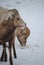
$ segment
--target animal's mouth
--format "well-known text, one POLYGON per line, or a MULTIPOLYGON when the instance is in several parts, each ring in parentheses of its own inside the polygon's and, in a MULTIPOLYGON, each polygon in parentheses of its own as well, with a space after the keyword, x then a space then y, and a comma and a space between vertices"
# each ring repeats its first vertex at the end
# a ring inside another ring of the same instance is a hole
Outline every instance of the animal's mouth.
POLYGON ((15 27, 26 27, 26 25, 17 25, 19 26, 16 25, 15 27))
POLYGON ((27 47, 25 46, 21 46, 20 45, 21 49, 25 49, 27 47))
POLYGON ((26 27, 26 22, 25 24, 15 25, 15 27, 26 27))
POLYGON ((26 44, 22 44, 22 46, 26 46, 26 44))
POLYGON ((22 46, 26 46, 26 42, 22 42, 21 45, 22 46))

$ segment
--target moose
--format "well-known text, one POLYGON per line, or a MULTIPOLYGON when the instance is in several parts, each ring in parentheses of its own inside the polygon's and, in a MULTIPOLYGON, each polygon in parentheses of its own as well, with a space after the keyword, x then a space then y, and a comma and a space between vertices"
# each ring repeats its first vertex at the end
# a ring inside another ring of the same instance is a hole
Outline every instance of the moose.
POLYGON ((14 56, 16 58, 16 51, 15 51, 15 47, 14 47, 14 40, 15 40, 14 38, 15 38, 15 35, 17 35, 17 37, 20 42, 20 43, 23 46, 23 45, 26 45, 24 43, 26 43, 26 39, 29 35, 30 34, 30 30, 26 27, 26 23, 22 20, 22 18, 20 17, 19 12, 16 9, 11 9, 11 10, 9 10, 5 8, 0 7, 0 41, 2 43, 3 46, 3 52, 2 52, 1 61, 3 61, 4 58, 4 61, 7 61, 7 54, 6 54, 6 42, 9 42, 9 61, 10 61, 10 65, 13 65, 13 61, 12 61, 12 46, 13 46, 14 56), (21 28, 24 27, 24 29, 21 28), (26 33, 28 31, 28 33, 26 33), (26 34, 28 35, 26 36, 26 34), (21 40, 23 40, 23 42, 21 40), (17 30, 15 31, 15 30, 17 30), (20 30, 18 31, 18 30, 20 30), (20 32, 18 33, 18 32, 20 32), (21 34, 19 35, 19 34, 21 34), (25 42, 23 43, 23 42, 25 42), (17 31, 17 32, 16 32, 17 31), (25 35, 24 34, 25 34, 25 35), (25 39, 25 40, 24 39, 25 39))

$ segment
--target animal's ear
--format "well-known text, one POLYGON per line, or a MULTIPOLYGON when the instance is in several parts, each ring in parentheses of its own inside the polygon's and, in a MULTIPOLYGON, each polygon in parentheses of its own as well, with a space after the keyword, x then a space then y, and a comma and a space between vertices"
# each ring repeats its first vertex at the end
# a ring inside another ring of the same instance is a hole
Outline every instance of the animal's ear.
POLYGON ((14 20, 14 18, 10 18, 9 16, 8 21, 9 22, 15 21, 14 20))
POLYGON ((10 14, 13 19, 15 16, 14 12, 10 11, 10 14))
POLYGON ((20 13, 15 9, 9 9, 11 10, 7 10, 12 12, 16 15, 20 13))
POLYGON ((15 16, 13 12, 9 12, 8 17, 9 22, 11 19, 13 21, 15 16))
POLYGON ((15 18, 15 14, 14 13, 10 15, 12 15, 12 18, 15 18))

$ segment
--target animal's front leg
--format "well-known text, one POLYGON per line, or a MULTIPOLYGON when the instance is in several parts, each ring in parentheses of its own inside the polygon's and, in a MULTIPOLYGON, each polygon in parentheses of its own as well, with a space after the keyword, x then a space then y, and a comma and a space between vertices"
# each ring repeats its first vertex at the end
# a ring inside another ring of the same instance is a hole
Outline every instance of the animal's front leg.
POLYGON ((13 44, 13 50, 14 58, 17 58, 15 49, 14 42, 13 44))
POLYGON ((9 45, 9 57, 10 65, 13 65, 12 56, 12 44, 10 40, 9 45))
POLYGON ((0 45, 2 45, 2 42, 0 42, 0 45))
POLYGON ((6 48, 6 43, 3 43, 3 50, 1 58, 1 61, 5 61, 6 63, 7 59, 6 48))
POLYGON ((11 41, 13 49, 13 52, 14 58, 17 58, 15 48, 15 36, 16 35, 12 34, 12 38, 11 41))
POLYGON ((3 61, 4 55, 3 57, 4 53, 4 48, 1 56, 0 61, 3 61))
POLYGON ((17 58, 15 48, 15 44, 14 46, 15 43, 14 42, 15 38, 13 36, 12 42, 13 46, 13 50, 14 58, 17 58))

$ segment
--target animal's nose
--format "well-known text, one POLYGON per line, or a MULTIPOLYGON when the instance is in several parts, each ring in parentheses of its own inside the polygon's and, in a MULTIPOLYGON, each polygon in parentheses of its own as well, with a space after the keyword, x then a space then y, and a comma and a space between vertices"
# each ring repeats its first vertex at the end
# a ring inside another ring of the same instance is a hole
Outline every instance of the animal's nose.
POLYGON ((26 23, 25 24, 26 26, 26 23))

